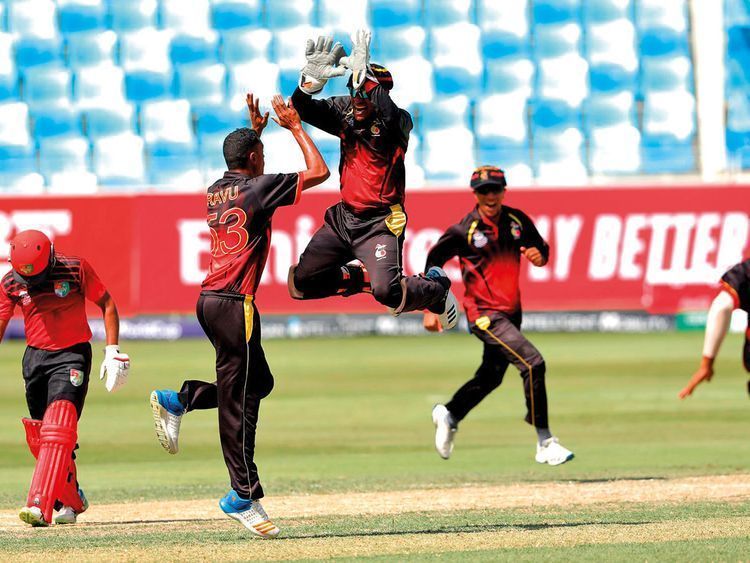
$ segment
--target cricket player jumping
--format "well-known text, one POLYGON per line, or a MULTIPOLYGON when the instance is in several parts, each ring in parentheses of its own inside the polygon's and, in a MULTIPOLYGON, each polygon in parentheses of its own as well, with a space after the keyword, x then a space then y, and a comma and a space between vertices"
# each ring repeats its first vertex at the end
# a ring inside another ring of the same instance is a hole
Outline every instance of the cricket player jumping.
POLYGON ((307 65, 303 68, 299 86, 291 98, 303 121, 339 138, 341 143, 340 177, 341 201, 327 210, 323 225, 313 236, 298 263, 290 269, 289 288, 291 296, 297 299, 315 299, 338 295, 346 296, 363 292, 371 293, 377 301, 391 309, 393 314, 426 309, 440 315, 444 328, 452 328, 458 320, 457 303, 450 289, 450 281, 440 267, 431 268, 424 276, 404 276, 402 270, 402 253, 407 217, 404 207, 405 195, 405 174, 404 159, 412 126, 411 116, 393 102, 389 94, 393 84, 391 73, 383 67, 369 62, 370 32, 360 31, 354 36, 352 56, 346 56, 342 46, 329 37, 319 37, 317 43, 308 40, 306 49, 307 65), (311 95, 320 91, 329 78, 342 75, 351 70, 348 86, 351 95, 315 100, 311 95), (356 259, 365 267, 349 264, 356 259))
POLYGON ((232 488, 219 502, 220 509, 261 538, 273 538, 281 531, 269 518, 259 501, 264 495, 254 458, 256 428, 258 423, 260 402, 272 391, 274 381, 261 344, 261 324, 256 304, 257 292, 270 248, 272 216, 278 207, 297 204, 302 191, 320 184, 328 178, 329 171, 319 151, 302 127, 299 116, 292 106, 286 106, 281 96, 275 96, 272 104, 278 124, 291 132, 303 153, 307 169, 299 173, 285 174, 265 174, 263 145, 259 137, 268 120, 268 114, 260 115, 258 102, 248 93, 247 101, 253 129, 237 129, 225 138, 223 149, 228 171, 207 190, 207 220, 212 239, 210 264, 197 305, 198 320, 216 350, 216 382, 185 381, 179 393, 171 390, 153 391, 151 401, 157 437, 168 453, 177 453, 181 415, 192 410, 218 408, 220 441, 232 488))
POLYGON ((75 524, 78 515, 87 509, 88 503, 78 484, 74 451, 77 447, 77 429, 87 392, 92 360, 90 340, 92 335, 86 318, 85 299, 95 302, 103 312, 106 337, 105 357, 100 370, 100 379, 106 378, 105 385, 108 391, 115 391, 126 382, 129 371, 129 357, 118 350, 119 320, 116 304, 93 269, 84 259, 55 252, 52 243, 43 232, 28 229, 17 234, 10 242, 10 260, 12 268, 0 281, 0 341, 4 335, 15 307, 19 306, 23 313, 27 346, 22 363, 22 369, 30 418, 22 418, 30 451, 37 460, 26 504, 20 511, 20 519, 35 527, 48 526, 52 521, 53 510, 59 511, 53 522, 60 524, 75 524))

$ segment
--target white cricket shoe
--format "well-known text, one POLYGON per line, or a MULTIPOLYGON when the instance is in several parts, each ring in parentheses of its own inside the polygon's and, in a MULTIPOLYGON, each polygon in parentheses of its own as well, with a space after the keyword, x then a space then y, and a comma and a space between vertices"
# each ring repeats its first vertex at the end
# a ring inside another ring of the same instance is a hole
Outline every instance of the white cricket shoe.
POLYGON ((254 534, 264 539, 273 539, 280 533, 280 529, 271 521, 262 506, 259 500, 249 500, 240 498, 234 490, 230 490, 219 502, 220 509, 230 517, 238 521, 254 534))
POLYGON ((49 523, 45 520, 41 510, 39 507, 34 506, 32 507, 23 507, 19 513, 19 518, 26 523, 34 527, 48 527, 49 523))
POLYGON ((432 415, 432 420, 436 427, 435 440, 435 448, 442 459, 449 459, 453 450, 455 433, 457 432, 457 426, 451 414, 445 406, 446 405, 438 404, 433 408, 432 415))
POLYGON ((159 442, 168 453, 173 454, 178 453, 178 440, 180 429, 182 414, 175 414, 169 410, 175 401, 179 404, 175 392, 168 390, 160 391, 155 389, 150 396, 150 402, 152 410, 155 431, 159 442))
POLYGON ((538 463, 546 463, 553 466, 562 464, 574 458, 574 454, 559 443, 558 438, 554 436, 543 441, 542 444, 537 444, 537 449, 535 459, 538 463))
POLYGON ((71 506, 63 506, 54 519, 55 524, 64 525, 75 524, 77 520, 77 515, 87 510, 89 506, 89 504, 83 491, 79 486, 78 493, 82 501, 83 508, 80 512, 76 512, 71 506))
POLYGON ((445 302, 442 311, 438 311, 432 310, 432 312, 437 313, 442 329, 449 330, 455 327, 458 321, 459 316, 458 303, 451 289, 451 283, 445 271, 441 267, 433 266, 425 273, 425 277, 439 282, 446 290, 445 302))

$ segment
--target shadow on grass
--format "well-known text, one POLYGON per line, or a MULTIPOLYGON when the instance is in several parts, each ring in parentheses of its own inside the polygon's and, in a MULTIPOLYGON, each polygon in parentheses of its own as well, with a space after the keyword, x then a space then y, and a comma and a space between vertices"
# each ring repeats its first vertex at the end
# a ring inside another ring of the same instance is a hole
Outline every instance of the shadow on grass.
POLYGON ((635 476, 631 477, 624 477, 602 478, 575 478, 565 479, 557 482, 565 483, 565 482, 586 484, 605 483, 609 483, 619 481, 641 481, 645 480, 660 481, 666 481, 670 479, 662 476, 635 476))

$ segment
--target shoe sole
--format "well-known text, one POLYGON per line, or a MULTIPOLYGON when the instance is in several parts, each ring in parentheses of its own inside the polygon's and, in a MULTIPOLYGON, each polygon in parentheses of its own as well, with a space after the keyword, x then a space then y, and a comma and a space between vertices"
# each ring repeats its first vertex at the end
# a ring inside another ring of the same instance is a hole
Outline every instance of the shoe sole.
POLYGON ((57 516, 54 520, 54 521, 56 525, 73 525, 77 522, 76 518, 70 520, 58 517, 57 516))
POLYGON ((19 518, 24 522, 34 527, 48 527, 49 525, 42 517, 38 517, 26 507, 23 507, 19 513, 19 518))
POLYGON ((543 464, 547 464, 551 466, 556 466, 561 465, 573 459, 574 459, 575 456, 572 452, 571 454, 561 461, 555 462, 557 463, 552 463, 548 461, 542 461, 536 460, 538 463, 543 464))
POLYGON ((157 394, 155 391, 151 393, 150 400, 154 422, 154 428, 159 442, 164 449, 164 450, 173 455, 179 452, 177 445, 172 445, 169 439, 163 418, 163 414, 167 411, 159 403, 157 394))
POLYGON ((276 528, 277 532, 273 534, 263 534, 247 523, 235 513, 230 513, 224 512, 227 516, 237 521, 256 536, 262 539, 275 539, 280 533, 280 529, 276 528))

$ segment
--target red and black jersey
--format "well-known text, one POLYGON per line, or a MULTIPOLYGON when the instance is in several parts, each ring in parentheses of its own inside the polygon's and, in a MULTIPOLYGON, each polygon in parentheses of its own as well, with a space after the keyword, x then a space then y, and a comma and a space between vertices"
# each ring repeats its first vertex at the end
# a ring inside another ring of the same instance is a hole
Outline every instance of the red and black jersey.
POLYGON ((211 235, 211 257, 208 274, 202 284, 202 289, 253 295, 257 289, 270 250, 271 222, 272 216, 277 207, 294 204, 299 200, 302 184, 302 175, 297 173, 287 174, 270 174, 251 177, 229 171, 207 190, 207 221, 211 235))
POLYGON ((340 138, 341 142, 341 153, 339 167, 341 196, 344 203, 355 213, 377 209, 384 209, 396 204, 405 204, 405 167, 404 160, 408 145, 409 134, 413 126, 410 114, 396 105, 382 86, 378 85, 368 90, 368 94, 375 107, 374 116, 363 122, 358 122, 354 119, 350 96, 333 97, 318 101, 297 88, 292 97, 292 103, 303 121, 340 138))
POLYGON ((750 313, 750 258, 730 268, 721 278, 721 287, 731 295, 734 301, 735 308, 738 308, 750 313))
POLYGON ((16 306, 20 306, 24 318, 26 341, 29 346, 50 351, 60 350, 81 343, 88 342, 92 335, 87 319, 85 307, 85 298, 97 303, 106 293, 105 287, 91 266, 82 258, 55 253, 55 261, 45 281, 37 285, 30 286, 22 282, 10 271, 2 278, 0 294, 0 320, 10 320, 16 306))
POLYGON ((481 316, 499 312, 510 316, 521 313, 521 307, 519 283, 521 247, 529 248, 536 247, 547 260, 549 253, 549 246, 540 235, 531 219, 522 211, 503 205, 496 222, 485 218, 476 208, 459 222, 448 228, 428 254, 425 271, 433 266, 442 266, 454 256, 458 256, 465 288, 464 307, 469 321, 473 322, 481 316))

